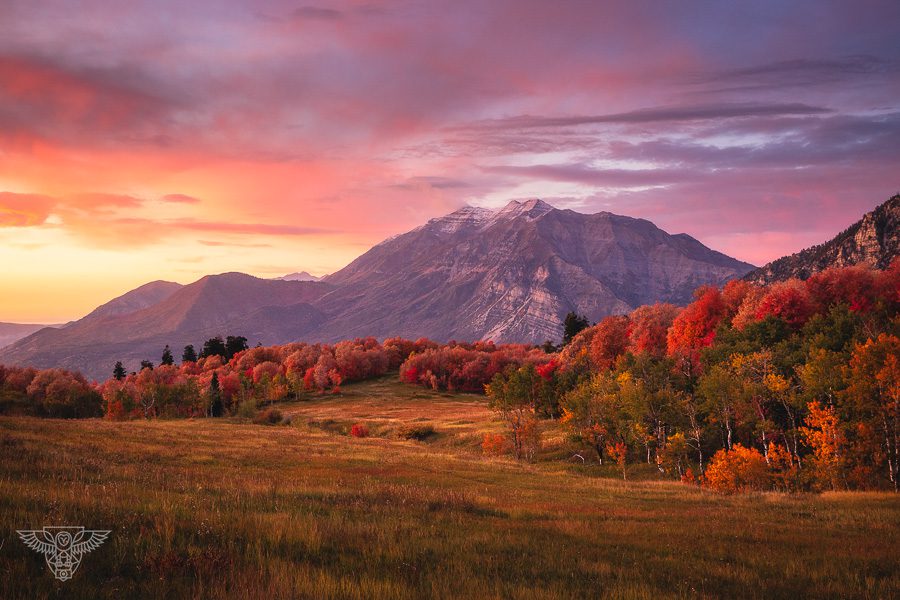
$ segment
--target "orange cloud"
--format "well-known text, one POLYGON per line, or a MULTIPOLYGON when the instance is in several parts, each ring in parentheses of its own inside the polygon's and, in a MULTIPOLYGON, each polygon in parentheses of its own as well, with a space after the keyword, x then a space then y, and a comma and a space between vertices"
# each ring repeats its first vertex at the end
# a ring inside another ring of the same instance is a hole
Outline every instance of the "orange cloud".
POLYGON ((47 196, 32 194, 20 194, 9 192, 0 192, 0 227, 27 227, 40 225, 45 222, 56 204, 55 200, 47 196))
POLYGON ((188 204, 196 204, 201 201, 197 198, 183 194, 166 194, 160 199, 166 202, 188 204))

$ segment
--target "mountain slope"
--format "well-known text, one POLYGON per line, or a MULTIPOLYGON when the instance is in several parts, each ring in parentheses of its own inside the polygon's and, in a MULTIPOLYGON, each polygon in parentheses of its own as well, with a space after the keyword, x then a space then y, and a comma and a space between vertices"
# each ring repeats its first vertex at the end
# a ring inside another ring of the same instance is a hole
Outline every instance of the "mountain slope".
POLYGON ((781 258, 747 274, 743 279, 758 284, 766 284, 791 278, 807 279, 812 275, 831 267, 840 267, 866 263, 880 269, 886 268, 900 253, 900 195, 895 195, 828 242, 808 248, 792 255, 781 258))
POLYGON ((558 338, 564 315, 572 309, 595 320, 609 314, 626 312, 641 304, 661 301, 688 303, 693 289, 702 284, 719 284, 745 273, 754 267, 710 250, 688 235, 669 235, 648 221, 603 212, 591 215, 556 209, 538 200, 512 203, 497 212, 468 207, 378 245, 343 269, 324 279, 337 288, 316 303, 329 318, 312 334, 326 340, 362 335, 418 337, 423 334, 440 340, 487 338, 507 342, 535 342, 558 338))
POLYGON ((116 360, 122 360, 127 369, 135 369, 142 359, 158 360, 164 346, 169 344, 177 356, 186 344, 198 345, 214 335, 244 335, 254 343, 273 344, 297 339, 318 323, 322 314, 308 303, 331 288, 322 283, 263 280, 237 272, 205 277, 176 291, 158 303, 129 313, 92 314, 61 329, 43 329, 2 350, 0 363, 25 364, 43 368, 55 366, 77 369, 92 377, 106 377, 116 360))
POLYGON ((183 287, 181 284, 159 280, 145 284, 118 297, 102 305, 91 312, 85 318, 93 319, 130 313, 159 303, 166 299, 183 287))
POLYGON ((0 323, 0 348, 5 347, 39 330, 51 326, 46 325, 36 324, 0 323))

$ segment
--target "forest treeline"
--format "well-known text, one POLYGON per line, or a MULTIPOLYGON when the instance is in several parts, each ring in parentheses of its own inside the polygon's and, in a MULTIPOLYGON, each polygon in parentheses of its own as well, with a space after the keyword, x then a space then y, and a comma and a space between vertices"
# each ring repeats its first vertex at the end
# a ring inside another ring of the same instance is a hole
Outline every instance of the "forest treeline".
MULTIPOLYGON (((528 365, 496 375, 486 389, 492 406, 507 423, 512 450, 518 457, 532 457, 539 446, 542 417, 559 417, 574 437, 600 461, 615 461, 627 477, 627 463, 642 460, 675 477, 702 483, 723 491, 775 488, 785 490, 898 488, 898 443, 900 436, 900 261, 881 273, 861 266, 827 270, 803 282, 796 280, 760 287, 734 280, 721 289, 706 287, 696 290, 694 302, 683 309, 664 304, 640 307, 629 315, 611 316, 577 334, 556 359, 541 367, 528 365)), ((486 449, 502 447, 503 440, 485 440, 486 449)))
POLYGON ((250 348, 241 336, 208 339, 199 353, 186 346, 178 364, 167 346, 157 366, 146 360, 139 372, 128 373, 117 363, 110 380, 94 384, 74 372, 0 366, 0 411, 55 417, 151 418, 253 416, 261 407, 287 399, 340 391, 340 385, 397 372, 402 382, 444 390, 483 393, 506 426, 506 435, 485 437, 484 451, 531 459, 541 447, 541 433, 552 420, 564 425, 574 450, 585 460, 616 463, 626 478, 629 464, 645 461, 669 476, 727 491, 754 489, 898 489, 900 423, 900 260, 883 272, 859 266, 827 270, 804 282, 792 280, 763 287, 741 281, 696 290, 694 302, 683 308, 661 303, 607 318, 594 325, 570 314, 562 348, 485 342, 440 344, 427 340, 361 338, 331 345, 300 343, 250 348))

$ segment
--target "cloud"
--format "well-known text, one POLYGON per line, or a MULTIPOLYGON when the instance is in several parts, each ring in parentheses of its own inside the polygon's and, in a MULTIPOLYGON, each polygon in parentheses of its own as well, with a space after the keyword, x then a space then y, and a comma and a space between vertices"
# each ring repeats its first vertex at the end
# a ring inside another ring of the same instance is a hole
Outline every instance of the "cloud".
POLYGON ((334 230, 322 228, 258 223, 238 223, 196 220, 192 219, 171 219, 148 223, 155 226, 178 229, 189 231, 229 233, 249 235, 282 236, 304 236, 334 233, 334 230))
POLYGON ((483 167, 486 172, 518 177, 604 186, 626 187, 668 184, 696 179, 696 175, 681 170, 663 169, 599 169, 580 164, 566 164, 562 165, 500 166, 483 167))
POLYGON ((73 194, 65 197, 60 201, 65 207, 78 209, 90 212, 96 212, 103 209, 123 209, 137 208, 143 205, 143 200, 129 195, 97 192, 73 194))
POLYGON ((233 247, 256 248, 271 248, 272 244, 256 243, 241 243, 228 241, 197 240, 202 245, 210 247, 233 247))
POLYGON ((302 6, 295 9, 291 13, 291 17, 295 19, 331 20, 341 19, 343 15, 342 11, 332 8, 327 8, 311 6, 302 6))
POLYGON ((161 92, 166 86, 147 77, 142 68, 135 65, 93 66, 67 64, 64 59, 37 54, 30 50, 19 54, 0 54, 0 79, 5 83, 0 89, 0 138, 25 135, 44 140, 59 140, 68 143, 99 143, 127 145, 142 139, 160 138, 164 124, 179 103, 161 92))
MULTIPOLYGON (((900 127, 897 26, 900 4, 889 0, 864 0, 863 8, 835 2, 759 0, 740 9, 693 0, 677 3, 547 2, 543 0, 437 0, 427 3, 277 0, 266 4, 267 18, 249 2, 197 3, 164 11, 148 0, 115 4, 86 0, 62 20, 32 2, 0 2, 0 188, 44 194, 39 202, 0 203, 5 236, 43 236, 11 227, 54 227, 48 239, 70 232, 73 246, 107 247, 148 266, 181 243, 219 256, 204 264, 227 271, 248 252, 215 252, 207 242, 249 246, 270 242, 276 253, 314 252, 321 272, 336 270, 374 243, 470 202, 496 206, 511 198, 543 196, 580 210, 604 210, 647 218, 668 229, 723 244, 722 250, 759 262, 841 228, 896 190, 900 127)), ((144 266, 148 280, 161 275, 144 266)))
POLYGON ((201 200, 195 197, 183 194, 167 194, 162 196, 161 200, 165 202, 171 203, 182 204, 197 204, 201 200))
POLYGON ((835 58, 802 58, 778 61, 755 66, 726 70, 689 79, 690 83, 721 86, 732 84, 734 90, 765 89, 783 89, 814 85, 825 85, 869 78, 896 77, 900 72, 900 60, 887 59, 869 55, 854 55, 835 58))
POLYGON ((29 227, 41 225, 45 222, 57 204, 56 200, 47 196, 35 194, 23 194, 8 192, 0 192, 0 227, 29 227))
POLYGON ((393 184, 392 187, 405 190, 417 190, 425 188, 431 188, 439 190, 446 190, 463 189, 472 187, 472 183, 468 181, 438 176, 417 176, 409 178, 401 183, 393 184))
POLYGON ((831 112, 829 109, 797 103, 769 104, 743 103, 739 104, 704 105, 648 108, 621 113, 588 116, 544 117, 528 115, 479 122, 462 128, 473 127, 477 129, 521 129, 581 126, 603 124, 640 124, 685 121, 702 121, 767 116, 802 115, 815 115, 831 112))

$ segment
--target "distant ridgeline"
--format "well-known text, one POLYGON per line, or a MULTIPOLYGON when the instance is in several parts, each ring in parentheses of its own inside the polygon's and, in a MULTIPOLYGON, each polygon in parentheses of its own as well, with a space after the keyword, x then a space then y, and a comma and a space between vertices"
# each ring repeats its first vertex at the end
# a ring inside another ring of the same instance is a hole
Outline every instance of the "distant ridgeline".
POLYGON ((686 308, 662 303, 642 306, 625 315, 610 316, 572 336, 564 347, 484 342, 439 344, 429 340, 363 338, 331 344, 295 343, 246 349, 244 338, 230 337, 234 352, 227 352, 228 342, 208 343, 196 359, 186 347, 179 365, 165 347, 161 363, 127 375, 121 368, 107 381, 93 385, 78 374, 59 369, 0 368, 0 411, 72 418, 103 415, 107 419, 227 416, 252 418, 270 405, 326 393, 339 394, 343 384, 396 373, 403 382, 449 391, 486 392, 488 401, 506 427, 505 433, 485 440, 484 451, 533 459, 542 444, 541 431, 553 423, 568 428, 570 449, 586 460, 618 463, 625 478, 629 464, 639 461, 655 465, 661 474, 727 491, 751 489, 897 489, 900 369, 900 261, 881 271, 864 265, 827 269, 802 281, 795 279, 763 286, 735 279, 722 287, 700 287, 686 308))
POLYGON ((829 241, 806 249, 798 253, 778 259, 745 275, 744 279, 753 283, 762 284, 794 278, 805 279, 828 268, 867 264, 879 269, 886 269, 900 254, 900 194, 894 196, 829 241))

